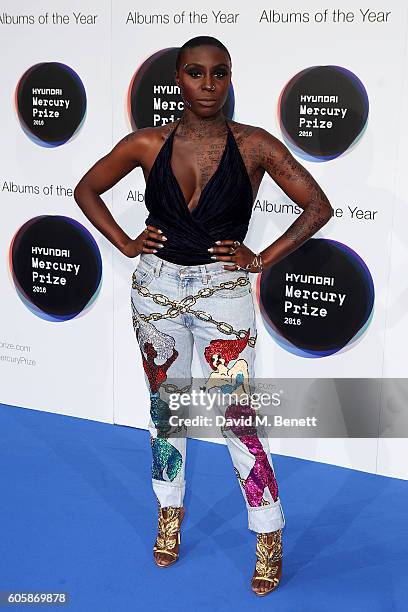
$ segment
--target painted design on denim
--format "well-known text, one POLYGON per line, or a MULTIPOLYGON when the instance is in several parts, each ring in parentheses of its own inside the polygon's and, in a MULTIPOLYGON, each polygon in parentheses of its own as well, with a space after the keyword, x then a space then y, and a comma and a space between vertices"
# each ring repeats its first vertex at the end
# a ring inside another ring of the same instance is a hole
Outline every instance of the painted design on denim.
MULTIPOLYGON (((152 471, 154 479, 165 480, 173 480, 177 475, 182 465, 182 457, 178 450, 167 441, 169 422, 166 423, 168 406, 160 397, 159 389, 162 384, 166 389, 167 371, 178 355, 174 338, 161 332, 150 322, 176 316, 178 310, 197 316, 201 319, 205 316, 218 328, 221 334, 234 334, 237 338, 233 340, 220 338, 210 341, 204 352, 206 360, 212 370, 203 389, 218 387, 223 394, 232 393, 239 401, 228 406, 226 412, 227 419, 237 420, 237 415, 255 415, 255 411, 250 407, 239 403, 240 394, 250 395, 248 362, 239 355, 246 347, 254 349, 256 341, 256 331, 254 337, 250 337, 250 329, 236 330, 227 322, 214 320, 211 315, 202 310, 194 311, 190 306, 200 297, 207 298, 207 289, 200 290, 196 296, 188 296, 191 303, 177 302, 161 294, 151 294, 147 288, 143 288, 144 297, 159 298, 162 306, 168 305, 168 312, 152 312, 147 315, 141 315, 135 308, 132 299, 133 322, 142 352, 145 371, 151 387, 151 414, 160 435, 151 438, 153 457, 152 471), (165 361, 158 365, 157 360, 165 361)), ((266 488, 276 502, 278 498, 278 488, 272 467, 257 435, 255 427, 243 428, 238 424, 228 427, 236 435, 254 457, 255 462, 246 479, 242 479, 236 467, 234 467, 250 506, 271 505, 263 496, 266 488)))
POLYGON ((158 392, 150 394, 151 400, 151 407, 150 412, 153 423, 154 422, 157 432, 157 437, 150 436, 152 451, 152 478, 165 481, 165 474, 168 480, 173 481, 179 472, 182 466, 182 454, 166 439, 171 429, 169 422, 171 411, 167 403, 161 399, 158 392))
POLYGON ((171 411, 168 404, 164 400, 160 398, 159 392, 154 393, 150 393, 150 414, 153 421, 155 425, 158 437, 167 438, 172 428, 169 421, 171 415, 171 411))
MULTIPOLYGON (((222 333, 236 336, 240 340, 246 334, 245 330, 236 330, 228 321, 218 321, 214 319, 212 315, 204 310, 194 310, 193 306, 201 299, 208 299, 219 290, 223 290, 227 289, 233 291, 236 286, 251 282, 245 277, 241 277, 233 281, 228 281, 216 287, 200 289, 197 293, 191 294, 180 300, 175 300, 161 293, 153 293, 146 287, 133 283, 132 289, 143 295, 143 297, 151 299, 163 307, 168 306, 167 312, 151 312, 145 315, 140 315, 134 307, 133 297, 132 299, 133 321, 134 328, 138 325, 140 320, 147 322, 168 318, 173 318, 180 314, 190 314, 202 320, 204 318, 208 323, 213 325, 222 333)), ((248 346, 254 348, 257 340, 257 333, 255 329, 255 335, 248 338, 248 346)))
MULTIPOLYGON (((245 493, 245 486, 246 480, 243 478, 241 476, 236 466, 234 466, 234 470, 243 490, 244 490, 245 493)), ((270 505, 270 502, 263 497, 262 498, 261 503, 258 505, 262 506, 266 506, 270 505)))
POLYGON ((237 359, 240 353, 245 349, 248 344, 250 330, 245 331, 245 335, 237 340, 217 339, 211 341, 209 345, 205 348, 204 355, 206 360, 209 364, 213 371, 211 373, 202 389, 208 391, 215 387, 219 387, 222 393, 233 393, 239 402, 240 393, 251 394, 248 383, 249 377, 249 367, 247 362, 244 358, 237 359), (230 362, 234 360, 236 361, 230 367, 230 362))
POLYGON ((182 466, 182 457, 180 452, 164 438, 155 437, 151 436, 152 456, 152 477, 153 479, 165 481, 164 474, 166 474, 167 480, 174 481, 182 466))
POLYGON ((164 473, 167 477, 171 482, 178 474, 182 466, 182 455, 167 439, 170 434, 172 429, 169 420, 172 413, 167 403, 160 398, 159 391, 150 394, 150 414, 157 431, 157 437, 151 436, 152 454, 152 477, 155 479, 165 480, 164 473))
POLYGON ((173 337, 167 334, 160 332, 153 324, 140 320, 139 326, 136 330, 136 336, 141 350, 144 370, 148 378, 151 391, 156 393, 160 386, 167 378, 167 371, 178 356, 178 352, 175 347, 175 341, 173 337), (164 363, 160 364, 156 363, 156 359, 161 360, 165 359, 164 363))
POLYGON ((173 481, 181 469, 182 463, 182 455, 167 439, 171 433, 171 427, 169 421, 171 414, 169 406, 160 396, 160 387, 167 379, 167 371, 177 358, 179 354, 175 347, 175 339, 171 336, 160 331, 152 324, 143 320, 139 313, 134 308, 134 315, 136 315, 135 333, 141 350, 144 370, 148 379, 150 388, 150 414, 157 431, 157 438, 151 435, 152 457, 152 478, 165 481, 167 475, 167 480, 173 481), (164 363, 157 363, 157 360, 164 360, 164 363))
POLYGON ((244 382, 244 376, 243 372, 238 372, 235 376, 235 380, 232 384, 228 383, 222 384, 220 388, 223 393, 232 393, 238 389, 244 382))
POLYGON ((255 458, 255 462, 242 485, 249 505, 254 507, 270 503, 263 498, 265 488, 268 488, 275 502, 278 498, 278 487, 272 467, 257 435, 257 428, 253 425, 249 426, 245 424, 245 420, 249 415, 253 419, 256 415, 255 410, 247 404, 250 396, 249 383, 249 369, 247 361, 242 358, 237 359, 242 351, 246 348, 250 332, 249 328, 244 337, 238 340, 231 340, 217 339, 210 342, 204 352, 206 360, 213 370, 208 378, 204 389, 208 390, 214 387, 220 388, 221 392, 234 394, 235 402, 226 407, 225 419, 233 421, 232 425, 224 427, 224 431, 230 429, 248 449, 255 458), (245 403, 240 403, 240 396, 245 395, 245 403), (232 367, 229 363, 234 360, 232 367))
POLYGON ((245 332, 244 336, 236 340, 218 339, 211 340, 210 344, 204 349, 204 355, 206 360, 214 371, 218 370, 219 366, 228 364, 232 360, 237 359, 238 355, 247 347, 250 331, 249 329, 245 332))
POLYGON ((243 486, 248 502, 250 506, 258 506, 262 505, 263 496, 265 488, 268 488, 275 503, 278 498, 278 485, 271 465, 260 441, 257 435, 257 429, 253 424, 248 425, 245 420, 250 416, 253 423, 256 416, 256 412, 252 407, 245 405, 233 405, 228 406, 225 415, 227 422, 229 419, 232 424, 224 429, 231 429, 233 432, 248 449, 251 454, 255 456, 255 462, 247 477, 243 486))

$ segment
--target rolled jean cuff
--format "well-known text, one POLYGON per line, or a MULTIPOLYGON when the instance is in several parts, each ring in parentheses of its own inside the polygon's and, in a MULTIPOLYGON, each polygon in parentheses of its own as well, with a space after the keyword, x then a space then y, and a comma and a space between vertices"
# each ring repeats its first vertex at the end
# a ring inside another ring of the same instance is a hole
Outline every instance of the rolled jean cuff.
POLYGON ((259 533, 269 533, 285 527, 285 519, 282 507, 279 498, 273 505, 256 507, 248 507, 248 528, 253 531, 259 533))
POLYGON ((185 482, 181 483, 175 483, 153 479, 152 478, 153 489, 160 503, 161 507, 181 507, 183 503, 185 491, 185 482))

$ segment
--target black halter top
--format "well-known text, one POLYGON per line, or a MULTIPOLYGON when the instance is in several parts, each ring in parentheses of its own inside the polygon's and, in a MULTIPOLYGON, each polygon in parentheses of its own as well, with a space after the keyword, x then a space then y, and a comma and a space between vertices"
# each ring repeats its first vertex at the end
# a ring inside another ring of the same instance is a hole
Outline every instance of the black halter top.
POLYGON ((171 168, 171 159, 174 134, 179 124, 179 121, 165 141, 154 162, 146 183, 145 204, 149 214, 145 222, 162 230, 167 239, 162 248, 158 247, 156 255, 164 260, 183 265, 196 265, 215 262, 211 258, 212 253, 207 250, 218 240, 228 239, 244 241, 252 213, 253 199, 252 186, 243 160, 231 128, 226 120, 227 130, 227 138, 225 147, 217 169, 203 188, 199 200, 194 209, 190 211, 180 186, 171 168))

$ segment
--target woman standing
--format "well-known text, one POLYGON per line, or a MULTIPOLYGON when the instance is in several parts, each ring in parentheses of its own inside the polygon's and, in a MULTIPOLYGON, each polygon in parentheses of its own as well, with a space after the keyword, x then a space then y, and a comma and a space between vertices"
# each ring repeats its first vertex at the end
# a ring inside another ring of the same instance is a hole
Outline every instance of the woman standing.
MULTIPOLYGON (((75 189, 74 198, 88 218, 126 257, 141 257, 132 278, 131 299, 133 323, 140 350, 151 401, 149 428, 152 454, 152 480, 159 507, 158 532, 154 548, 154 559, 161 568, 174 563, 179 557, 180 527, 184 512, 186 439, 184 426, 171 424, 168 395, 191 390, 191 367, 193 344, 197 348, 206 382, 203 389, 224 394, 246 392, 254 375, 255 346, 257 337, 254 305, 249 274, 256 274, 271 266, 295 250, 322 227, 332 216, 332 207, 322 190, 306 169, 295 160, 283 143, 263 129, 227 120, 222 111, 231 81, 231 58, 225 46, 215 38, 200 36, 187 41, 179 50, 175 76, 185 104, 180 120, 160 127, 140 129, 126 136, 85 174, 75 189), (304 210, 281 237, 259 253, 255 253, 243 243, 251 216, 253 203, 265 172, 304 210), (136 167, 142 167, 146 181, 145 203, 149 213, 144 231, 132 240, 115 221, 100 196, 136 167)), ((257 534, 256 563, 250 586, 256 594, 265 595, 278 587, 282 569, 282 530, 285 524, 266 433, 263 428, 239 424, 239 418, 256 415, 252 407, 235 401, 220 409, 235 425, 222 428, 248 512, 248 527, 257 534)))

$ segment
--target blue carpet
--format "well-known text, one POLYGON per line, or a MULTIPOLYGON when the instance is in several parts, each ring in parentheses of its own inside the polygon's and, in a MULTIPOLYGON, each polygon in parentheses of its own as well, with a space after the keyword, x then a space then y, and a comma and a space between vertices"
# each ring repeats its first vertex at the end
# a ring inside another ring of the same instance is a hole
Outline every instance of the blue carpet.
MULTIPOLYGON (((151 552, 157 527, 156 502, 150 485, 150 449, 148 431, 0 405, 1 449, 0 590, 68 592, 71 598, 70 606, 47 606, 43 609, 83 612, 129 612, 135 610, 170 611, 177 608, 203 610, 258 610, 267 608, 277 612, 386 612, 407 610, 408 506, 408 482, 293 458, 273 455, 286 522, 283 538, 284 561, 282 582, 275 592, 261 599, 251 592, 249 584, 254 565, 255 535, 247 529, 246 509, 226 447, 188 439, 186 511, 182 532, 180 560, 172 567, 163 569, 154 565, 151 552)), ((40 609, 36 606, 21 606, 15 609, 40 609)))

